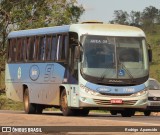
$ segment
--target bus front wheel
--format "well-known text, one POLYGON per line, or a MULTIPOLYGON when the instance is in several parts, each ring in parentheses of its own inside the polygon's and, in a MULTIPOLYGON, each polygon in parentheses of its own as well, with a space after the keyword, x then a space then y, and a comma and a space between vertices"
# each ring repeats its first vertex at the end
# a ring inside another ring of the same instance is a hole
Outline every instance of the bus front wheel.
POLYGON ((150 116, 151 115, 151 111, 144 111, 144 115, 146 116, 150 116))
POLYGON ((29 95, 29 91, 27 87, 24 92, 24 100, 23 98, 24 102, 24 107, 25 113, 30 114, 35 114, 36 112, 36 105, 32 103, 30 103, 29 95))
POLYGON ((110 111, 111 115, 117 115, 118 112, 114 110, 112 110, 110 111))
POLYGON ((69 116, 74 115, 74 113, 72 109, 68 107, 67 97, 66 90, 64 89, 61 94, 60 99, 61 110, 64 116, 69 116))
POLYGON ((125 110, 121 112, 122 117, 129 117, 134 116, 135 112, 134 110, 125 110))

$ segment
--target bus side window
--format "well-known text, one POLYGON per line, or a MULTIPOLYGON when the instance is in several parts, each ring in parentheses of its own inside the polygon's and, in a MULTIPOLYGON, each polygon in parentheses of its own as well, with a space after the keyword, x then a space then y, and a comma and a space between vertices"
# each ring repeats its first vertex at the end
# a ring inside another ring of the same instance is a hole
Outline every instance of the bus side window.
POLYGON ((12 39, 9 39, 8 42, 8 55, 7 53, 8 57, 7 61, 10 62, 11 62, 12 54, 12 46, 11 42, 12 44, 12 39))
POLYGON ((46 48, 45 48, 46 50, 45 53, 46 51, 45 56, 46 60, 50 60, 51 54, 51 50, 52 36, 50 35, 46 37, 46 48))
POLYGON ((60 35, 58 36, 57 49, 57 60, 66 60, 67 58, 68 44, 68 36, 66 35, 60 35))
POLYGON ((34 37, 30 37, 29 40, 29 49, 28 47, 29 51, 29 61, 35 60, 34 59, 34 39, 35 41, 34 37))
POLYGON ((60 35, 58 36, 57 49, 56 60, 61 60, 62 54, 62 35, 60 35))
POLYGON ((33 39, 33 44, 32 42, 33 48, 32 46, 33 50, 32 49, 33 52, 32 56, 33 60, 36 60, 36 46, 37 48, 36 39, 36 35, 33 39))
POLYGON ((17 61, 19 62, 23 60, 23 58, 22 55, 23 57, 22 52, 22 39, 20 38, 18 39, 17 40, 17 61))
POLYGON ((14 62, 15 62, 16 58, 16 50, 17 52, 16 45, 16 41, 18 40, 14 39, 11 39, 10 50, 10 54, 11 60, 9 61, 14 62))
POLYGON ((26 56, 27 54, 27 62, 29 59, 29 51, 30 47, 29 49, 30 45, 29 47, 30 40, 31 39, 27 37, 26 41, 27 51, 26 49, 27 53, 26 56))
POLYGON ((56 50, 57 46, 56 42, 57 42, 56 36, 54 36, 52 37, 51 50, 51 60, 53 60, 54 61, 56 57, 56 52, 57 48, 56 50))
POLYGON ((26 38, 22 38, 22 57, 23 61, 25 61, 26 63, 27 59, 27 39, 26 38))
POLYGON ((41 61, 45 59, 45 43, 46 45, 45 37, 43 36, 39 38, 39 42, 38 55, 38 60, 42 60, 41 61))
POLYGON ((40 38, 41 37, 37 36, 35 38, 35 59, 38 60, 39 60, 39 46, 40 38))

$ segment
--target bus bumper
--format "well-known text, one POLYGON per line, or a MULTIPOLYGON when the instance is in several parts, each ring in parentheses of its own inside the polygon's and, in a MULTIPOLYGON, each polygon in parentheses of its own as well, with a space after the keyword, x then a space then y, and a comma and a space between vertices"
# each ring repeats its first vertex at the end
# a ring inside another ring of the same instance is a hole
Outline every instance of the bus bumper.
POLYGON ((146 108, 148 103, 147 94, 144 94, 144 95, 137 97, 131 97, 133 98, 129 97, 125 98, 117 97, 112 97, 100 98, 92 97, 94 98, 84 97, 81 96, 79 102, 80 107, 83 108, 104 108, 109 109, 109 108, 111 109, 116 108, 114 109, 118 108, 116 109, 130 108, 137 109, 141 108, 145 109, 146 108), (120 103, 114 103, 110 102, 114 99, 119 99, 123 101, 120 103))

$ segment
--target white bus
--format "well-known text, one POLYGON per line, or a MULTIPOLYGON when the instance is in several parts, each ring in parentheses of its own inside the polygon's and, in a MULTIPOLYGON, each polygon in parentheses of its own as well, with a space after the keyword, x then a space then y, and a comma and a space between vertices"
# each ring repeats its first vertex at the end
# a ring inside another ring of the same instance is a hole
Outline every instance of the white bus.
POLYGON ((135 27, 111 24, 89 23, 82 24, 76 24, 52 27, 15 31, 8 34, 8 57, 6 65, 5 75, 6 93, 8 98, 19 101, 24 102, 25 112, 29 114, 42 113, 43 109, 49 107, 53 107, 60 108, 64 116, 73 115, 88 115, 89 111, 95 109, 104 109, 113 112, 120 112, 123 117, 129 117, 133 115, 134 110, 141 108, 145 108, 147 105, 147 88, 145 85, 149 75, 148 55, 145 36, 144 32, 140 29, 135 27))

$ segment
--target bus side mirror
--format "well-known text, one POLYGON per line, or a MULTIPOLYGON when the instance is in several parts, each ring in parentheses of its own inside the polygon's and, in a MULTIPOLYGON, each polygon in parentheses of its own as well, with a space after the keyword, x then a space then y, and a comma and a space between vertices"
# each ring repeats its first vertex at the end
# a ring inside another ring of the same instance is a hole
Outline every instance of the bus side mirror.
POLYGON ((80 57, 80 50, 79 46, 75 46, 75 56, 74 54, 75 58, 75 59, 79 59, 80 57))
POLYGON ((81 46, 75 46, 75 58, 80 60, 81 62, 82 58, 82 51, 83 53, 82 48, 81 46))
POLYGON ((148 49, 148 54, 149 62, 152 62, 152 49, 148 49))

